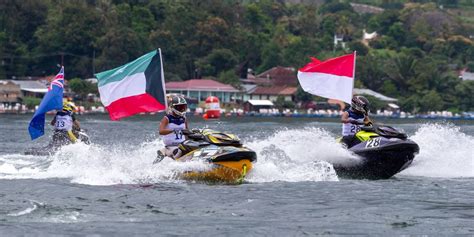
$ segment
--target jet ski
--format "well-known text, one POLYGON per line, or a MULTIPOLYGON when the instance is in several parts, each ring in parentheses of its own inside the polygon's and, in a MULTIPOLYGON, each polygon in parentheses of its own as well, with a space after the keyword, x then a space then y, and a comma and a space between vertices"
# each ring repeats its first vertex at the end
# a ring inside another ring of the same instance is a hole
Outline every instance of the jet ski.
MULTIPOLYGON (((65 131, 55 131, 52 136, 52 138, 50 142, 47 146, 43 147, 41 147, 31 148, 23 153, 26 155, 45 156, 49 156, 54 154, 55 153, 63 146, 67 145, 72 144, 72 142, 67 132, 65 131)), ((73 131, 77 139, 81 142, 88 145, 90 144, 90 139, 89 137, 84 130, 80 129, 82 130, 73 131)))
POLYGON ((340 163, 332 164, 339 177, 345 178, 366 179, 387 179, 402 171, 410 165, 414 159, 415 155, 419 153, 419 146, 413 141, 407 138, 406 134, 401 132, 390 126, 367 126, 358 131, 355 135, 359 143, 347 149, 357 156, 360 160, 356 162, 340 163))
MULTIPOLYGON (((252 150, 243 146, 239 138, 235 135, 216 131, 209 129, 203 129, 201 130, 195 129, 190 131, 186 130, 182 133, 187 136, 187 140, 180 144, 179 148, 184 155, 175 160, 182 162, 199 160, 207 162, 211 164, 210 169, 202 170, 188 170, 180 174, 179 177, 186 180, 210 182, 241 183, 247 174, 252 168, 252 163, 256 161, 257 157, 256 153, 252 150)), ((158 156, 154 163, 161 161, 164 157, 163 152, 158 151, 158 156)))

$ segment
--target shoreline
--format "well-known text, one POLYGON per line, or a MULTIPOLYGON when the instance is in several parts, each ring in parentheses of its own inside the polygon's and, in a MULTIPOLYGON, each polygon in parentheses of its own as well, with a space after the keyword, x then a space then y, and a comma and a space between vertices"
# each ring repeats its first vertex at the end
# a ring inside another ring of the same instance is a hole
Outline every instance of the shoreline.
MULTIPOLYGON (((232 118, 276 118, 299 119, 329 119, 331 120, 340 118, 340 115, 336 114, 332 115, 310 114, 269 114, 251 113, 246 114, 222 114, 221 119, 232 118)), ((459 116, 447 117, 428 115, 415 115, 402 117, 398 116, 389 116, 371 115, 370 117, 374 119, 390 120, 411 121, 417 120, 428 121, 474 121, 474 117, 459 116)), ((108 113, 100 112, 88 112, 86 113, 76 113, 77 116, 101 116, 108 117, 108 113)), ((0 116, 24 116, 28 115, 31 116, 35 113, 30 112, 16 113, 8 113, 0 112, 0 116)), ((154 113, 145 113, 139 114, 132 116, 132 118, 149 117, 163 114, 163 112, 158 112, 154 113)), ((203 114, 198 114, 188 113, 186 116, 196 118, 202 118, 203 114)), ((208 119, 210 121, 221 120, 219 119, 208 119)), ((51 116, 55 114, 54 112, 52 113, 46 113, 51 116)))

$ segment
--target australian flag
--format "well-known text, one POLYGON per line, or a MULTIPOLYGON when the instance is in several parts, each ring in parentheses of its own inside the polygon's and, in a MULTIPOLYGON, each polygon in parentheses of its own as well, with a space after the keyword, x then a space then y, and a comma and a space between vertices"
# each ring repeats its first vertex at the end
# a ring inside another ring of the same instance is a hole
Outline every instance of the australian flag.
POLYGON ((64 67, 61 67, 60 71, 53 80, 48 88, 48 91, 43 98, 30 123, 28 129, 32 140, 44 135, 45 119, 45 115, 48 111, 55 110, 61 110, 63 106, 63 98, 64 76, 64 67))

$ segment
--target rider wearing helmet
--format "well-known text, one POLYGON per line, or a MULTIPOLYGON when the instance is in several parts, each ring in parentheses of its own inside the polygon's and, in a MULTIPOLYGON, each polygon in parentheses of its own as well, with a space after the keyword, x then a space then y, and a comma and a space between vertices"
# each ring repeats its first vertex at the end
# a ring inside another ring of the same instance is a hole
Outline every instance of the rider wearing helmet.
MULTIPOLYGON (((76 132, 80 130, 80 124, 76 119, 74 115, 74 111, 76 110, 76 106, 71 102, 65 101, 63 105, 62 111, 58 111, 51 122, 51 124, 54 128, 53 140, 61 134, 65 133, 71 142, 76 142, 77 138, 76 132)), ((66 141, 56 141, 62 143, 69 143, 66 141)))
POLYGON ((181 151, 177 146, 184 141, 185 137, 182 131, 188 129, 187 119, 185 115, 187 110, 187 103, 184 97, 180 95, 172 94, 167 96, 168 107, 166 115, 163 118, 160 123, 159 130, 159 134, 163 136, 163 140, 165 148, 160 152, 165 155, 176 159, 181 156, 181 151))
POLYGON ((369 112, 369 107, 370 103, 365 97, 361 96, 353 96, 351 102, 351 106, 349 110, 344 112, 341 117, 341 122, 343 123, 342 128, 342 136, 343 134, 342 142, 349 148, 358 143, 358 139, 354 137, 356 133, 361 130, 361 126, 366 125, 370 125, 372 124, 368 114, 369 112))

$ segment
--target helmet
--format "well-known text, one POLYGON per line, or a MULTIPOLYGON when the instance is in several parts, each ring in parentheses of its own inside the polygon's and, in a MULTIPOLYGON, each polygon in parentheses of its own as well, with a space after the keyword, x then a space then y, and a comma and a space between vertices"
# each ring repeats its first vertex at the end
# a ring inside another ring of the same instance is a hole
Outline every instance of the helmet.
POLYGON ((368 100, 363 96, 353 96, 351 103, 351 109, 355 111, 356 112, 364 113, 365 114, 369 113, 369 106, 370 104, 368 100))
POLYGON ((64 102, 63 105, 63 111, 69 112, 71 113, 75 111, 76 107, 72 102, 64 102))
POLYGON ((183 96, 173 94, 168 96, 168 113, 172 113, 180 117, 186 116, 185 115, 187 108, 187 103, 183 96))

